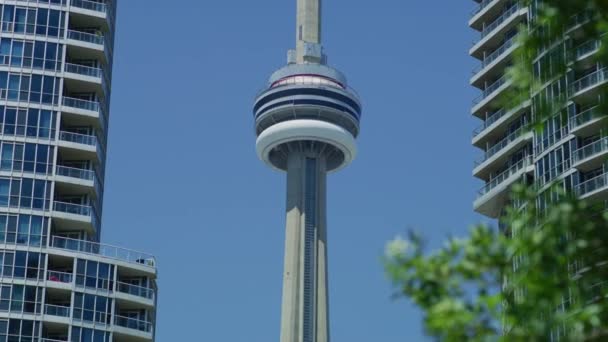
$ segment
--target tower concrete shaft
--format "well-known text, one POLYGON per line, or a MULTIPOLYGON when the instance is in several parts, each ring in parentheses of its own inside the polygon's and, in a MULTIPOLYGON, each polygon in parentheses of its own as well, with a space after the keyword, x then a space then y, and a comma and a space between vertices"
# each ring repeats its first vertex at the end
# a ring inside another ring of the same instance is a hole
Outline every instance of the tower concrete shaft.
POLYGON ((282 311, 281 342, 329 342, 327 259, 326 198, 326 157, 323 153, 323 144, 315 150, 293 150, 288 154, 287 177, 287 212, 282 311))
POLYGON ((322 31, 321 26, 321 0, 297 0, 297 16, 296 47, 297 63, 321 63, 321 35, 322 31))

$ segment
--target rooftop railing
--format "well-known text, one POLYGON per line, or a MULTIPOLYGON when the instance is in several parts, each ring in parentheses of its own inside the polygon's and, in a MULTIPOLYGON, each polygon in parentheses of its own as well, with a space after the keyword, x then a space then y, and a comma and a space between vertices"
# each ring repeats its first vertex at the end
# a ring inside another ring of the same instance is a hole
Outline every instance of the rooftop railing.
POLYGON ((141 320, 134 318, 127 317, 116 315, 115 318, 115 325, 127 328, 141 331, 150 333, 152 330, 152 323, 147 321, 141 320))
POLYGON ((594 119, 599 118, 602 116, 599 112, 599 106, 595 106, 593 107, 588 109, 582 112, 571 118, 570 119, 570 123, 571 129, 578 127, 587 123, 594 119))
POLYGON ((608 173, 605 173, 584 182, 575 187, 575 194, 578 196, 582 196, 605 187, 608 185, 608 173))
POLYGON ((487 36, 495 29, 510 18, 511 17, 515 15, 519 10, 521 8, 519 4, 515 4, 504 12, 503 14, 490 24, 484 28, 481 34, 482 39, 483 38, 487 36))
POLYGON ((482 187, 478 193, 478 198, 488 193, 509 178, 528 166, 533 165, 533 160, 532 155, 524 158, 512 166, 508 169, 497 176, 493 178, 483 187, 482 187))
POLYGON ((584 90, 591 87, 608 80, 608 68, 604 68, 583 77, 577 80, 571 85, 570 92, 571 96, 584 90))
POLYGON ((123 293, 144 298, 149 299, 154 299, 154 290, 149 288, 135 285, 121 282, 117 282, 117 291, 123 293))
POLYGON ((110 245, 87 241, 56 236, 52 238, 52 247, 60 249, 79 252, 126 262, 140 265, 152 268, 155 268, 155 259, 152 255, 132 250, 110 245))
POLYGON ((482 160, 477 163, 480 164, 484 162, 490 158, 495 155, 511 143, 516 140, 522 136, 527 132, 528 132, 528 128, 523 126, 508 135, 500 141, 488 149, 485 154, 482 160))
POLYGON ((572 156, 573 158, 573 163, 576 163, 608 150, 608 137, 604 137, 594 142, 584 146, 574 151, 572 156))

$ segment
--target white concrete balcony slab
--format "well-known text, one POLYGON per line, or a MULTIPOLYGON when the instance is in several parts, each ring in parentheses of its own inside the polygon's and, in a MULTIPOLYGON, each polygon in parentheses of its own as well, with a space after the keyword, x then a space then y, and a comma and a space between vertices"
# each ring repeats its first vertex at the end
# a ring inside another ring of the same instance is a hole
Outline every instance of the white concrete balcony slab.
POLYGON ((483 51, 492 50, 500 46, 505 34, 527 19, 528 9, 517 4, 507 10, 493 22, 486 26, 481 33, 481 39, 473 45, 469 52, 470 55, 481 60, 483 57, 483 51))
POLYGON ((595 106, 578 114, 570 119, 570 132, 575 135, 579 137, 587 137, 596 134, 603 128, 606 128, 607 120, 608 116, 601 113, 599 106, 595 106))
POLYGON ((484 22, 488 22, 490 18, 498 16, 503 9, 503 7, 507 0, 482 0, 477 7, 473 10, 471 19, 469 21, 469 26, 475 30, 482 31, 484 22))
POLYGON ((101 105, 98 101, 90 101, 71 97, 63 96, 63 99, 61 109, 63 118, 67 119, 70 124, 86 126, 91 126, 105 131, 107 128, 107 121, 101 105))
POLYGON ((129 338, 129 341, 152 341, 153 337, 153 324, 150 322, 133 318, 126 317, 118 315, 114 315, 114 333, 125 338, 129 338))
POLYGON ((509 199, 510 191, 511 187, 522 179, 525 174, 533 173, 534 169, 533 161, 531 156, 523 159, 519 162, 499 175, 493 178, 479 191, 478 196, 474 203, 474 211, 492 218, 498 218, 502 209, 509 199))
POLYGON ((477 164, 473 171, 473 176, 482 179, 488 179, 491 173, 501 167, 507 160, 511 154, 519 150, 528 144, 530 144, 533 138, 533 132, 526 128, 522 127, 509 135, 486 151, 486 153, 482 159, 475 164, 477 164))
POLYGON ((95 196, 95 198, 100 198, 102 193, 101 185, 99 178, 94 170, 82 169, 58 165, 57 165, 55 173, 56 188, 57 192, 63 195, 79 195, 85 193, 95 196))
POLYGON ((495 103, 500 97, 500 95, 512 85, 512 81, 506 75, 496 81, 485 89, 480 96, 473 100, 473 107, 471 111, 472 115, 477 116, 475 117, 483 118, 485 112, 490 110, 497 104, 495 103))
POLYGON ((606 200, 608 197, 608 173, 605 173, 586 181, 582 183, 575 187, 575 193, 579 198, 594 202, 595 201, 606 200))
POLYGON ((482 89, 487 79, 495 78, 500 75, 504 74, 512 55, 514 51, 518 48, 517 37, 513 37, 505 42, 503 45, 490 54, 485 57, 478 68, 473 71, 475 75, 470 79, 470 84, 475 87, 482 89))
POLYGON ((100 163, 103 163, 105 159, 105 152, 103 147, 98 140, 97 136, 64 131, 60 131, 58 135, 58 146, 63 156, 70 159, 77 160, 96 160, 100 163))
POLYGON ((112 60, 111 43, 107 40, 107 36, 100 34, 96 34, 75 30, 67 30, 67 40, 66 42, 71 56, 77 57, 79 59, 94 59, 102 61, 107 65, 111 64, 112 60))
POLYGON ((119 303, 123 308, 134 303, 138 305, 143 306, 151 310, 155 308, 155 293, 154 289, 138 286, 131 284, 121 282, 117 282, 116 285, 115 297, 119 303))
POLYGON ((474 131, 473 135, 472 144, 477 147, 482 148, 485 146, 488 141, 494 140, 505 134, 510 124, 527 111, 530 107, 532 101, 526 101, 520 106, 507 112, 503 109, 496 112, 485 120, 483 124, 474 131))
POLYGON ((52 217, 54 218, 57 225, 64 230, 85 230, 89 233, 94 234, 98 231, 99 223, 96 213, 92 206, 69 203, 59 201, 55 201, 53 204, 52 217))
POLYGON ((585 76, 580 78, 574 82, 572 84, 570 88, 570 95, 572 100, 576 100, 583 101, 586 99, 592 99, 597 97, 599 90, 601 86, 605 85, 608 80, 608 68, 604 68, 585 76))
POLYGON ((574 167, 581 171, 586 172, 599 168, 606 162, 608 155, 608 137, 604 137, 594 142, 573 151, 572 156, 572 163, 574 167))

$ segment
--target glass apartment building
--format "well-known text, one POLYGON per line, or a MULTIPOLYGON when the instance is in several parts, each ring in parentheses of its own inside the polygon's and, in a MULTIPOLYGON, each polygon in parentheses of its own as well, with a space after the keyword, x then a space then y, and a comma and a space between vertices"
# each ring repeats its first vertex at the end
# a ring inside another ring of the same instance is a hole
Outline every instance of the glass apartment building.
POLYGON ((516 109, 502 109, 500 97, 510 86, 510 81, 505 76, 506 69, 511 65, 514 51, 517 47, 516 34, 534 18, 535 4, 529 8, 513 0, 478 0, 469 22, 470 27, 479 32, 480 37, 470 50, 470 55, 479 60, 479 65, 473 72, 471 84, 482 92, 472 106, 472 114, 481 120, 479 128, 474 131, 472 144, 482 150, 481 158, 475 163, 473 175, 485 183, 479 193, 474 205, 476 211, 491 218, 498 218, 509 200, 509 189, 515 183, 522 182, 539 187, 538 203, 541 209, 556 193, 549 189, 554 183, 586 200, 601 201, 608 199, 608 169, 606 163, 608 152, 608 143, 604 118, 596 115, 598 106, 602 100, 600 90, 608 80, 608 70, 594 59, 600 47, 600 41, 586 41, 581 33, 584 25, 591 21, 593 16, 588 13, 573 14, 571 21, 561 40, 545 48, 534 62, 535 77, 545 85, 538 94, 530 94, 529 99, 516 109), (527 129, 535 115, 535 104, 552 98, 567 99, 567 103, 562 110, 546 120, 543 132, 527 129), (550 67, 552 58, 566 58, 568 68, 565 77, 556 78, 550 67))
MULTIPOLYGON (((584 26, 592 22, 593 13, 574 13, 561 39, 555 42, 547 42, 533 63, 534 76, 543 86, 538 93, 528 94, 529 99, 514 109, 502 108, 500 97, 511 87, 511 82, 505 75, 506 70, 512 63, 513 55, 518 43, 515 38, 521 28, 528 29, 535 15, 536 0, 529 8, 514 0, 477 0, 475 9, 469 21, 470 27, 479 32, 480 37, 470 50, 470 55, 479 60, 479 65, 473 72, 471 84, 482 92, 473 104, 471 113, 482 121, 480 126, 473 132, 472 144, 482 150, 482 157, 475 163, 473 175, 485 183, 473 205, 476 211, 490 218, 498 218, 509 203, 510 188, 513 184, 521 182, 538 187, 537 204, 540 210, 557 195, 551 186, 557 186, 589 201, 603 203, 608 199, 608 139, 606 135, 606 116, 597 115, 599 106, 603 104, 602 91, 608 81, 608 69, 595 59, 600 47, 600 41, 587 41, 582 33, 584 26), (565 105, 552 116, 545 119, 542 131, 531 130, 529 126, 535 117, 535 108, 544 101, 554 99, 565 101, 565 105), (567 69, 565 76, 561 76, 551 69, 553 60, 566 61, 567 69)), ((559 341, 567 332, 557 330, 550 337, 550 341, 559 341)), ((580 263, 572 263, 568 271, 575 273, 579 271, 580 263)), ((563 306, 571 300, 565 293, 563 300, 563 306)))
POLYGON ((0 0, 0 316, 0 342, 65 341, 99 342, 104 341, 126 342, 153 341, 156 311, 156 269, 154 257, 145 254, 100 243, 104 180, 112 71, 116 0, 0 0))

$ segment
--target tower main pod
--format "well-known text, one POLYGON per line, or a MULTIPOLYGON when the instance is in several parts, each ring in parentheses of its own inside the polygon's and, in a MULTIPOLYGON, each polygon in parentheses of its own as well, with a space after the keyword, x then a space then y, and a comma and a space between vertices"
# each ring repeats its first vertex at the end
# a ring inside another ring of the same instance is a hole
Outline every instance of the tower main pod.
POLYGON ((321 47, 321 0, 298 0, 296 49, 288 52, 288 65, 277 71, 271 76, 267 86, 257 97, 253 110, 257 137, 256 147, 259 158, 274 169, 287 172, 287 185, 286 232, 281 331, 281 342, 329 342, 328 285, 326 209, 326 174, 346 167, 356 156, 355 139, 359 133, 361 106, 358 96, 347 85, 347 80, 343 74, 325 64, 326 58, 321 47))

